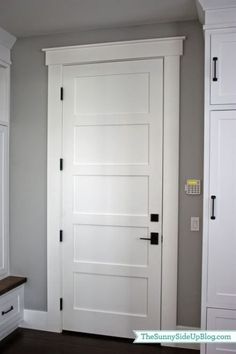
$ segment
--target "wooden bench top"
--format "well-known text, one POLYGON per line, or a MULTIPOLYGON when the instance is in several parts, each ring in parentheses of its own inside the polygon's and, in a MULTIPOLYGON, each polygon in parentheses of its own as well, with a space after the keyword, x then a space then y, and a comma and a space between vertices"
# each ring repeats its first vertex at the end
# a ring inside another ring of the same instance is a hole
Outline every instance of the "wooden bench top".
POLYGON ((27 281, 27 278, 23 277, 15 276, 9 276, 1 280, 0 281, 0 296, 19 286, 23 284, 27 281))

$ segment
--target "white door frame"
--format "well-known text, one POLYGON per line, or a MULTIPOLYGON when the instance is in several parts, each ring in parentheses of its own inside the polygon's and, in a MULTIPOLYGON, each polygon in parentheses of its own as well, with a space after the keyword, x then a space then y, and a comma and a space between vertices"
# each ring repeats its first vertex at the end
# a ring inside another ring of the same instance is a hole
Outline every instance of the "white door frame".
POLYGON ((48 309, 47 316, 47 329, 53 331, 62 332, 62 318, 60 310, 60 298, 62 294, 62 279, 61 244, 59 240, 59 231, 61 227, 62 213, 61 197, 62 175, 59 166, 59 161, 62 157, 62 102, 60 98, 60 89, 62 85, 62 79, 63 65, 85 64, 97 62, 144 59, 162 57, 164 61, 164 103, 163 114, 164 118, 163 147, 163 232, 162 255, 162 272, 161 329, 176 329, 177 307, 177 265, 178 243, 178 211, 179 147, 179 105, 180 57, 183 53, 183 37, 166 38, 107 43, 78 46, 44 49, 46 56, 46 65, 48 65, 48 123, 47 188, 47 302, 48 309))

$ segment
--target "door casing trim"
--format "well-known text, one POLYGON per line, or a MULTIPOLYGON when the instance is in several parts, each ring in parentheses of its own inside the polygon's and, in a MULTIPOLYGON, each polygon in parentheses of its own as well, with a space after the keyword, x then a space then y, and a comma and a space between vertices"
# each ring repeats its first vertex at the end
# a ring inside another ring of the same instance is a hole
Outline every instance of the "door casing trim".
POLYGON ((61 227, 62 213, 61 201, 62 173, 59 167, 59 162, 62 155, 62 102, 60 98, 60 89, 62 85, 62 74, 64 65, 70 65, 109 61, 132 60, 162 57, 164 61, 164 100, 163 117, 164 121, 163 144, 163 232, 162 255, 161 324, 161 329, 170 330, 176 329, 177 313, 177 280, 178 230, 178 205, 179 183, 179 119, 180 81, 180 57, 183 53, 183 42, 186 37, 173 37, 167 38, 107 43, 58 48, 42 49, 46 54, 46 65, 48 65, 48 125, 47 148, 47 307, 47 328, 56 332, 62 332, 62 313, 60 309, 60 298, 62 294, 62 271, 61 244, 59 240, 59 231, 61 227))

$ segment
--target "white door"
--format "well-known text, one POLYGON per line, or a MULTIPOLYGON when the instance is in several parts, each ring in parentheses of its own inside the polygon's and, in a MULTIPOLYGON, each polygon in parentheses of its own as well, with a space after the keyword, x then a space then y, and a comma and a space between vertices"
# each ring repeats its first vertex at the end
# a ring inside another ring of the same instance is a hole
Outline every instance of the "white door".
POLYGON ((8 178, 8 172, 7 174, 8 166, 8 128, 4 126, 0 125, 0 276, 5 275, 7 271, 8 267, 8 238, 7 236, 8 228, 7 211, 6 213, 8 200, 7 201, 8 178))
POLYGON ((161 270, 162 182, 163 88, 163 58, 152 60, 147 60, 103 63, 65 67, 63 74, 64 98, 63 105, 63 155, 64 161, 63 184, 63 225, 64 233, 63 256, 63 328, 69 330, 125 337, 133 337, 133 329, 160 329, 161 270), (150 238, 152 232, 154 241, 159 237, 158 244, 151 244, 149 240, 141 240, 141 238, 150 238), (150 222, 151 213, 159 215, 159 221, 150 222))
MULTIPOLYGON (((236 329, 236 311, 229 310, 215 309, 211 308, 207 310, 207 330, 219 331, 224 330, 231 331, 235 331, 236 329)), ((206 345, 207 349, 207 354, 231 354, 236 353, 236 343, 211 343, 206 345)))
POLYGON ((236 111, 216 111, 211 113, 210 124, 210 192, 209 198, 210 202, 210 208, 208 258, 208 293, 207 300, 208 306, 225 308, 236 309, 236 283, 235 279, 236 261, 236 159, 236 111))
POLYGON ((211 37, 211 104, 236 104, 236 84, 235 86, 236 78, 236 32, 232 33, 214 34, 211 37))

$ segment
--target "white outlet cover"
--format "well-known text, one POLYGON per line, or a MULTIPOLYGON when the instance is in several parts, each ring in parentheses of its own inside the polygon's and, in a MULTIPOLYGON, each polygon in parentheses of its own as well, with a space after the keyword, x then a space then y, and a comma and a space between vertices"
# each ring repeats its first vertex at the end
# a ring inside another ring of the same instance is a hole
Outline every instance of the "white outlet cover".
POLYGON ((195 232, 200 230, 200 218, 198 217, 191 217, 191 231, 195 231, 195 232))

